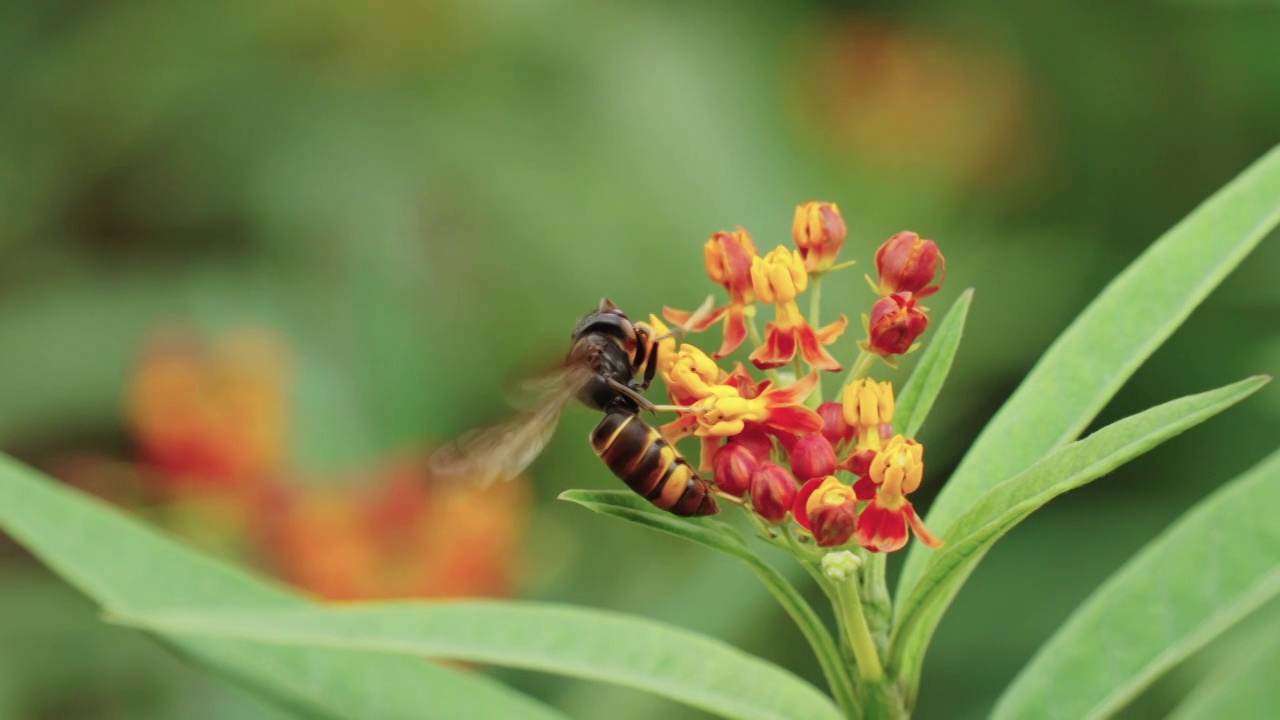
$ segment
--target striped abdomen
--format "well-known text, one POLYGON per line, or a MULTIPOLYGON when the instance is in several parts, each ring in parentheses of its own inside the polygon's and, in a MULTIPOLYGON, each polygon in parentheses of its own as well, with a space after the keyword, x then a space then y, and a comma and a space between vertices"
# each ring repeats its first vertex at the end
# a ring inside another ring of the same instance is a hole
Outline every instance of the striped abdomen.
POLYGON ((592 446, 612 472, 633 490, 659 508, 681 516, 711 515, 719 512, 713 496, 711 483, 697 475, 691 465, 653 428, 631 411, 616 410, 608 413, 591 435, 592 446))

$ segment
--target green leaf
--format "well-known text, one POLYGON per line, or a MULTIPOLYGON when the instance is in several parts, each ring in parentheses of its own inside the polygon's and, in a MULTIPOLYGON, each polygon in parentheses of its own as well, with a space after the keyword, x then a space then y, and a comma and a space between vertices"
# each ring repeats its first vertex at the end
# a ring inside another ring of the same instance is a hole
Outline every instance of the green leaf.
POLYGON ((1217 720, 1221 718, 1261 718, 1270 716, 1280 704, 1280 683, 1276 683, 1276 668, 1280 668, 1280 641, 1276 640, 1280 627, 1273 626, 1259 636, 1266 640, 1247 650, 1194 688, 1170 715, 1171 720, 1217 720))
POLYGON ((940 324, 935 334, 924 351, 915 370, 897 395, 894 423, 895 432, 911 437, 916 436, 939 394, 952 365, 957 351, 974 291, 971 287, 964 291, 956 300, 940 324))
POLYGON ((560 498, 580 505, 596 512, 630 521, 684 538, 735 557, 746 563, 795 622, 814 651, 830 688, 838 703, 846 712, 860 714, 860 708, 848 674, 845 670, 838 647, 820 619, 791 583, 766 562, 752 552, 740 534, 723 522, 707 518, 682 518, 657 510, 644 499, 630 491, 600 491, 570 490, 561 494, 560 498))
MULTIPOLYGON (((232 567, 191 550, 97 500, 59 484, 4 456, 0 456, 0 527, 69 582, 111 612, 135 615, 166 611, 262 610, 312 607, 309 603, 283 589, 268 585, 232 567)), ((294 709, 325 718, 418 718, 425 717, 454 718, 494 717, 561 718, 560 714, 483 676, 410 659, 379 656, 336 650, 302 650, 235 640, 175 638, 170 643, 177 652, 294 709)))
MULTIPOLYGON (((1280 526, 1274 513, 1280 505, 1280 455, 1279 451, 1258 466, 1201 501, 1118 570, 1081 605, 1013 681, 996 706, 996 717, 1100 717, 1114 714, 1164 672, 1215 638, 1251 611, 1280 594, 1280 526)), ((1274 700, 1278 662, 1266 665, 1266 689, 1274 700)), ((1198 701, 1207 704, 1227 703, 1229 698, 1214 699, 1211 694, 1198 701)), ((1213 717, 1265 716, 1271 713, 1217 714, 1213 717)), ((1256 681, 1247 677, 1238 679, 1243 688, 1256 681)), ((1271 635, 1272 654, 1280 648, 1271 635)))
MULTIPOLYGON (((1126 381, 1204 299, 1280 221, 1280 147, 1258 160, 1164 235, 1109 284, 1053 344, 980 435, 934 503, 925 521, 934 529, 946 533, 954 521, 986 491, 1022 471, 1049 452, 1072 440, 1084 429, 1126 381)), ((918 546, 910 548, 898 586, 897 597, 909 595, 922 573, 929 554, 918 546)))
POLYGON ((1055 452, 1013 478, 993 488, 956 521, 943 539, 948 543, 929 558, 919 583, 895 610, 894 631, 890 641, 890 672, 905 683, 908 698, 915 698, 924 652, 940 619, 962 584, 994 543, 1021 521, 1053 498, 1096 479, 1163 442, 1242 400, 1263 386, 1270 379, 1256 376, 1213 391, 1177 399, 1117 422, 1055 452))
POLYGON ((727 717, 766 720, 842 717, 826 695, 789 672, 714 639, 677 627, 619 613, 556 605, 519 602, 420 602, 262 612, 165 613, 120 619, 124 622, 171 635, 192 635, 246 639, 266 643, 405 654, 499 665, 607 682, 650 692, 727 717))

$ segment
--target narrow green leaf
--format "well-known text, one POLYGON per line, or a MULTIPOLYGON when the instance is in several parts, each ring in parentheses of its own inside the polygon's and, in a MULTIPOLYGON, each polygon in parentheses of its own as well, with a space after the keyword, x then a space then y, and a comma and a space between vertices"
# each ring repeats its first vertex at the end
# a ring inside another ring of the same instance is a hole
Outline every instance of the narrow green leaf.
POLYGON ((1276 683, 1276 670, 1280 666, 1280 628, 1274 625, 1259 635, 1265 640, 1250 648, 1196 686, 1169 716, 1173 720, 1217 720, 1221 718, 1264 718, 1274 714, 1280 706, 1280 683, 1276 683))
MULTIPOLYGON (((179 610, 196 611, 307 608, 311 605, 288 591, 261 582, 231 566, 195 552, 97 500, 59 484, 6 457, 0 456, 0 527, 74 586, 111 612, 134 614, 179 610)), ((332 650, 304 650, 233 640, 172 638, 174 650, 270 698, 314 716, 330 718, 471 718, 480 717, 563 718, 558 713, 485 677, 415 660, 332 650)))
POLYGON ((524 602, 420 602, 262 612, 163 613, 119 619, 125 623, 173 635, 190 635, 246 639, 265 643, 404 654, 500 665, 606 682, 646 691, 726 717, 767 720, 796 717, 841 718, 828 696, 789 672, 714 639, 681 628, 628 615, 583 608, 524 602))
POLYGON ((861 713, 849 676, 843 665, 839 648, 816 613, 790 582, 751 550, 738 532, 722 522, 706 518, 686 519, 656 510, 649 502, 629 491, 600 491, 570 490, 561 494, 560 499, 576 503, 596 512, 630 521, 684 538, 735 557, 746 563, 795 622, 814 651, 830 688, 839 705, 848 712, 861 713))
MULTIPOLYGON (((1165 671, 1192 654, 1257 607, 1280 594, 1280 523, 1276 522, 1275 509, 1280 506, 1280 456, 1280 451, 1199 503, 1134 556, 1081 605, 1013 681, 996 706, 995 717, 1102 717, 1114 714, 1165 671)), ((1266 685, 1272 699, 1280 698, 1275 688, 1279 661, 1266 666, 1266 685)), ((1216 714, 1212 717, 1259 717, 1275 713, 1274 703, 1261 714, 1216 714)), ((1226 703, 1231 699, 1209 695, 1201 703, 1226 703)), ((1242 688, 1250 685, 1254 679, 1239 678, 1242 688)), ((1272 634, 1272 654, 1280 648, 1272 634)))
MULTIPOLYGON (((1054 343, 986 427, 936 499, 925 521, 935 530, 946 532, 954 521, 986 491, 1016 474, 1081 433, 1124 383, 1206 297, 1280 221, 1280 148, 1275 148, 1252 165, 1165 234, 1108 285, 1054 343)), ((922 573, 929 554, 918 546, 910 548, 898 586, 897 597, 909 595, 922 573)))
POLYGON ((911 437, 916 436, 939 394, 952 365, 962 336, 966 318, 975 291, 971 288, 964 291, 956 300, 939 325, 935 334, 926 347, 915 370, 897 395, 894 422, 895 432, 911 437))
POLYGON ((1117 422, 1063 448, 991 490, 958 519, 943 539, 948 543, 930 557, 919 583, 895 610, 894 632, 890 642, 890 671, 905 683, 909 699, 915 697, 924 653, 940 619, 958 590, 992 545, 1010 529, 1053 498, 1098 478, 1119 466, 1249 396, 1270 379, 1256 376, 1213 391, 1177 399, 1117 422))

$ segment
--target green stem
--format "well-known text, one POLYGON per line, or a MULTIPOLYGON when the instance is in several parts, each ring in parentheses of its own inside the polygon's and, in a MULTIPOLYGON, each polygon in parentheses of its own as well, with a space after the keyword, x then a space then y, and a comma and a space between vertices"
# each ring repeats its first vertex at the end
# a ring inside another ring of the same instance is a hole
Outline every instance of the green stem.
POLYGON ((864 680, 873 683, 880 683, 884 678, 884 672, 879 655, 868 626, 857 585, 857 580, 851 577, 845 580, 833 582, 838 607, 837 612, 843 617, 846 639, 855 657, 860 677, 864 680))
POLYGON ((796 588, 766 562, 753 554, 747 553, 740 556, 770 591, 795 622, 814 651, 836 703, 847 718, 858 720, 864 717, 864 712, 849 676, 845 672, 840 649, 820 619, 796 588))
POLYGON ((886 573, 887 564, 885 553, 869 553, 863 564, 860 575, 862 582, 860 590, 869 629, 875 644, 882 654, 887 653, 889 628, 892 615, 891 597, 887 588, 886 573))
POLYGON ((845 379, 843 386, 847 386, 856 381, 864 378, 868 375, 876 356, 875 354, 866 350, 861 350, 858 356, 845 379))

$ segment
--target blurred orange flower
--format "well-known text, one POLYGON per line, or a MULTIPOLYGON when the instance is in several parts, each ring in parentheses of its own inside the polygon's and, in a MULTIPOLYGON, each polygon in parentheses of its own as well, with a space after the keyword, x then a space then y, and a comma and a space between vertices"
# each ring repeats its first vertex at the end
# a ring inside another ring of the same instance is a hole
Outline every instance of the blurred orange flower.
POLYGON ((372 482, 344 488, 291 487, 281 489, 260 525, 267 564, 284 580, 329 600, 360 600, 417 597, 505 596, 513 594, 529 501, 528 484, 521 479, 480 488, 431 480, 425 455, 384 467, 372 482))
POLYGON ((160 491, 171 497, 186 497, 213 489, 242 490, 262 483, 268 475, 281 469, 287 437, 287 388, 288 356, 283 342, 272 332, 259 329, 242 329, 207 344, 190 331, 169 328, 156 334, 148 343, 127 392, 127 416, 138 443, 140 461, 161 478, 160 491))

